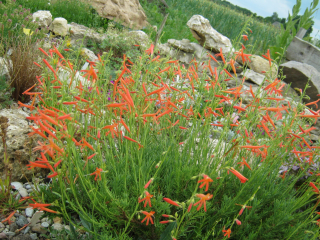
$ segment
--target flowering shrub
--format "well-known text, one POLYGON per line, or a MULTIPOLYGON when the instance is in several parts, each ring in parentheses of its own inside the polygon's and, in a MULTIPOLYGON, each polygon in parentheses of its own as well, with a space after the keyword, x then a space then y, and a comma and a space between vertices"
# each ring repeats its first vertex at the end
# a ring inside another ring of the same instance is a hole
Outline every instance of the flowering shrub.
MULTIPOLYGON (((216 239, 228 238, 239 239, 309 239, 318 236, 315 208, 318 204, 317 172, 312 173, 311 183, 296 185, 297 180, 306 173, 306 167, 315 160, 320 148, 308 138, 310 123, 317 119, 320 115, 299 102, 289 102, 282 90, 284 86, 279 79, 267 79, 256 92, 244 85, 245 78, 235 87, 227 89, 226 83, 236 77, 227 70, 228 65, 233 69, 236 58, 243 58, 243 62, 251 60, 244 46, 227 62, 222 51, 218 54, 225 62, 218 67, 212 67, 209 60, 200 76, 200 65, 194 60, 187 69, 176 61, 155 56, 152 44, 134 63, 124 55, 121 70, 115 79, 104 79, 106 58, 99 56, 99 61, 91 62, 88 70, 82 70, 84 79, 81 79, 71 60, 67 60, 56 47, 51 49, 52 57, 41 48, 44 58, 42 63, 36 63, 43 71, 42 76, 37 76, 38 84, 24 92, 34 97, 31 105, 19 104, 30 109, 33 113, 27 118, 39 126, 32 128, 30 135, 36 134, 44 138, 34 150, 41 152, 41 158, 28 164, 30 168, 48 168, 51 172, 48 177, 53 179, 50 191, 43 189, 45 200, 51 204, 32 203, 31 207, 36 207, 62 214, 66 220, 75 224, 70 217, 73 211, 88 223, 85 229, 99 238, 104 232, 120 238, 165 239, 216 239), (296 176, 279 174, 279 167, 292 157, 302 170, 296 176), (244 96, 249 96, 250 100, 248 104, 241 103, 244 96), (216 137, 212 133, 218 126, 220 134, 216 137), (68 72, 70 77, 61 77, 61 71, 68 72)), ((265 57, 273 65, 268 51, 265 57)), ((210 59, 215 60, 215 56, 210 55, 210 59)))

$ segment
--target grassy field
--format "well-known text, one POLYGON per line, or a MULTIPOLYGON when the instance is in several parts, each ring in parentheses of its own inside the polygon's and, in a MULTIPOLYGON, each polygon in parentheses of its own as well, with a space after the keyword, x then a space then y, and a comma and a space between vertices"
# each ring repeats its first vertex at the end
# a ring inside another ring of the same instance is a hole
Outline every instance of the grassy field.
MULTIPOLYGON (((170 8, 164 10, 159 1, 155 1, 151 2, 147 0, 139 0, 145 11, 151 25, 156 25, 159 27, 163 19, 163 13, 165 12, 170 13, 164 29, 164 33, 160 42, 165 42, 169 39, 175 39, 180 40, 185 38, 190 40, 196 42, 186 24, 193 15, 201 15, 208 19, 212 27, 222 34, 230 38, 233 42, 239 39, 239 37, 242 33, 242 29, 246 22, 250 20, 250 28, 252 32, 248 32, 249 38, 247 45, 249 51, 253 51, 256 53, 265 53, 269 47, 275 45, 275 36, 279 34, 280 30, 270 25, 251 20, 248 16, 239 13, 235 11, 206 0, 168 0, 166 1, 170 8)), ((150 28, 149 32, 155 35, 150 28)))

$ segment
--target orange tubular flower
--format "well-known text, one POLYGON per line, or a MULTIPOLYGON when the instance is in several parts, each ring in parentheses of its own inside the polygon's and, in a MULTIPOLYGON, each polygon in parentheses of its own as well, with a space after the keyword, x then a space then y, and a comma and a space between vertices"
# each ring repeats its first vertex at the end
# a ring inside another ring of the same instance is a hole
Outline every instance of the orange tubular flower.
POLYGON ((140 200, 139 201, 140 204, 141 202, 145 201, 144 206, 145 208, 149 202, 149 207, 151 207, 151 203, 150 199, 154 196, 148 193, 150 192, 145 191, 146 197, 140 200))
POLYGON ((199 183, 203 182, 202 183, 199 187, 199 188, 203 188, 205 185, 206 187, 205 191, 208 191, 210 181, 211 182, 213 182, 213 180, 209 177, 206 175, 204 174, 202 175, 204 179, 198 181, 198 183, 199 183))
POLYGON ((230 237, 231 231, 230 227, 228 230, 223 229, 222 231, 224 234, 224 236, 228 236, 229 239, 230 237))
POLYGON ((144 187, 146 190, 151 183, 152 183, 153 179, 154 178, 151 178, 144 187))
POLYGON ((262 55, 262 57, 263 57, 269 61, 269 64, 271 68, 272 63, 271 62, 272 60, 270 56, 270 51, 268 48, 266 55, 262 55))
POLYGON ((246 35, 242 35, 243 40, 246 41, 248 40, 248 36, 246 35))
POLYGON ((241 174, 233 168, 231 167, 230 171, 236 176, 238 177, 241 182, 242 183, 244 183, 249 180, 246 178, 241 174))
POLYGON ((206 213, 206 201, 210 200, 213 196, 212 194, 205 194, 207 195, 201 194, 196 194, 197 197, 201 199, 196 203, 193 205, 195 206, 199 204, 199 206, 197 208, 198 212, 203 204, 204 206, 204 210, 206 213))
POLYGON ((12 216, 17 212, 15 211, 13 211, 7 218, 0 222, 3 223, 7 221, 8 221, 9 226, 12 222, 10 220, 12 216))
POLYGON ((96 167, 96 171, 95 171, 89 175, 96 175, 94 179, 96 181, 97 181, 97 177, 99 176, 99 180, 101 180, 101 173, 103 170, 103 169, 96 167))
POLYGON ((50 204, 41 204, 36 202, 33 204, 29 204, 29 207, 30 205, 33 209, 37 208, 43 211, 52 212, 50 213, 55 213, 59 214, 59 212, 51 210, 51 209, 46 208, 46 207, 52 205, 50 204))
POLYGON ((163 198, 163 200, 170 204, 175 206, 180 207, 180 205, 172 200, 168 198, 163 198))
POLYGON ((320 192, 318 188, 316 187, 314 183, 310 182, 309 184, 312 188, 316 189, 312 191, 316 193, 319 194, 320 194, 320 192))
POLYGON ((147 216, 140 222, 142 223, 146 220, 147 220, 146 225, 150 224, 149 223, 150 220, 152 225, 153 223, 154 225, 153 220, 152 218, 155 212, 153 211, 152 211, 149 213, 145 211, 143 211, 141 212, 147 216))
POLYGON ((147 54, 152 55, 154 50, 154 46, 155 45, 151 44, 150 48, 145 51, 147 54))
POLYGON ((246 165, 251 171, 251 167, 250 166, 246 161, 244 157, 242 157, 242 159, 243 161, 236 164, 240 164, 240 166, 246 165))

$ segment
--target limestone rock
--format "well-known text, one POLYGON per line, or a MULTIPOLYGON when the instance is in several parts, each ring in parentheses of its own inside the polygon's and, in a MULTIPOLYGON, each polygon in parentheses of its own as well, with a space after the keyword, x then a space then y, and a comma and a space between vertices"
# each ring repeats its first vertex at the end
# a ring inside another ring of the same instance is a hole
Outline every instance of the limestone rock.
MULTIPOLYGON (((81 76, 79 72, 76 72, 75 76, 73 78, 71 86, 74 88, 79 84, 79 80, 83 86, 87 87, 93 83, 89 81, 85 78, 81 76)), ((67 84, 70 84, 71 79, 71 75, 72 76, 70 71, 60 68, 59 69, 57 72, 57 74, 60 80, 67 82, 67 84)))
POLYGON ((41 234, 45 234, 47 231, 47 229, 43 228, 40 223, 35 224, 32 228, 31 228, 33 232, 35 232, 41 234))
POLYGON ((4 58, 0 57, 0 77, 3 76, 8 77, 9 75, 9 73, 7 65, 8 63, 4 58))
POLYGON ((265 78, 265 76, 261 74, 260 74, 249 69, 245 69, 247 70, 241 75, 244 77, 246 77, 246 80, 249 80, 256 84, 260 86, 260 84, 261 86, 265 78))
MULTIPOLYGON (((257 55, 252 55, 250 58, 251 61, 250 62, 246 62, 245 65, 252 70, 257 73, 262 74, 268 77, 269 78, 273 79, 277 77, 278 70, 276 65, 274 63, 272 66, 270 72, 270 68, 269 61, 257 55)), ((240 57, 241 58, 237 58, 237 62, 243 65, 242 58, 240 57)))
POLYGON ((141 29, 147 25, 147 18, 142 7, 139 2, 139 0, 90 0, 88 1, 101 17, 107 18, 113 20, 133 29, 141 29))
POLYGON ((231 43, 230 39, 224 36, 214 29, 210 24, 209 20, 200 15, 195 15, 191 17, 191 18, 187 23, 187 25, 190 29, 192 33, 193 36, 198 40, 199 44, 205 48, 210 50, 216 53, 220 52, 220 48, 221 48, 224 54, 227 55, 233 52, 232 44, 231 43))
POLYGON ((291 87, 294 88, 304 89, 307 83, 312 87, 310 87, 306 89, 306 94, 310 97, 310 101, 306 100, 306 102, 310 102, 315 101, 319 98, 317 96, 320 92, 320 73, 312 66, 307 64, 294 61, 290 61, 288 62, 280 65, 280 70, 281 68, 285 77, 284 81, 289 84, 290 83, 291 83, 291 87))
MULTIPOLYGON (((9 167, 13 169, 11 181, 18 181, 26 175, 27 178, 32 179, 33 174, 44 176, 48 173, 47 169, 35 168, 31 170, 27 170, 28 167, 26 165, 30 161, 34 161, 38 154, 31 153, 31 149, 37 146, 37 141, 42 139, 36 135, 29 137, 27 134, 32 131, 26 119, 29 115, 21 109, 4 109, 0 111, 0 116, 6 117, 8 120, 7 124, 8 124, 6 140, 7 150, 7 155, 9 159, 9 167)), ((4 166, 4 149, 2 144, 0 144, 0 177, 3 181, 5 179, 4 166)))
MULTIPOLYGON (((191 41, 185 39, 183 40, 173 40, 173 38, 170 42, 168 39, 168 43, 162 44, 157 45, 161 55, 166 55, 171 57, 171 58, 179 60, 183 65, 184 63, 187 67, 193 59, 196 59, 199 64, 197 65, 202 66, 202 62, 206 62, 205 63, 204 65, 208 64, 209 57, 208 54, 213 54, 212 52, 204 48, 200 45, 196 43, 190 42, 191 41)), ((211 61, 211 66, 218 66, 217 62, 211 61)))
POLYGON ((53 31, 56 35, 65 36, 68 34, 68 24, 67 20, 61 17, 57 18, 55 18, 52 22, 49 28, 52 32, 53 31))
POLYGON ((105 34, 100 34, 95 31, 94 30, 82 25, 73 22, 69 24, 68 23, 67 27, 69 31, 71 40, 71 44, 81 45, 83 39, 84 42, 83 43, 86 47, 88 40, 89 40, 95 43, 96 43, 100 44, 106 36, 105 34))
POLYGON ((136 44, 140 45, 144 47, 149 47, 151 43, 151 41, 149 37, 144 31, 139 30, 137 31, 132 31, 128 32, 127 36, 130 38, 132 38, 134 42, 134 44, 136 44))
POLYGON ((33 14, 33 21, 37 22, 39 25, 39 27, 44 28, 49 27, 52 22, 52 16, 50 12, 51 11, 46 11, 40 10, 34 13, 33 14))
POLYGON ((44 214, 44 212, 42 211, 37 211, 32 217, 30 221, 30 225, 28 226, 32 227, 35 226, 40 219, 44 214))
POLYGON ((86 48, 82 48, 81 51, 81 55, 86 59, 91 60, 89 61, 94 61, 98 60, 98 57, 90 50, 86 48))
POLYGON ((169 45, 177 49, 179 49, 183 51, 188 53, 192 53, 194 52, 194 48, 192 47, 190 43, 191 43, 190 40, 186 39, 181 40, 169 39, 168 42, 169 45))

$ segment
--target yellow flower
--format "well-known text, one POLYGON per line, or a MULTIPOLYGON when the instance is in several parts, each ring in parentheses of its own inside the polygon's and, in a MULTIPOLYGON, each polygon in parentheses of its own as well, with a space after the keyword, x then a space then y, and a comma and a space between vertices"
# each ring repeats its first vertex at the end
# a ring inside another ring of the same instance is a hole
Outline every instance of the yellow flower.
POLYGON ((71 47, 71 41, 68 39, 66 42, 66 46, 69 47, 71 47))
POLYGON ((33 31, 31 32, 30 33, 31 29, 29 29, 23 28, 24 35, 25 33, 27 36, 31 36, 33 33, 33 31))

